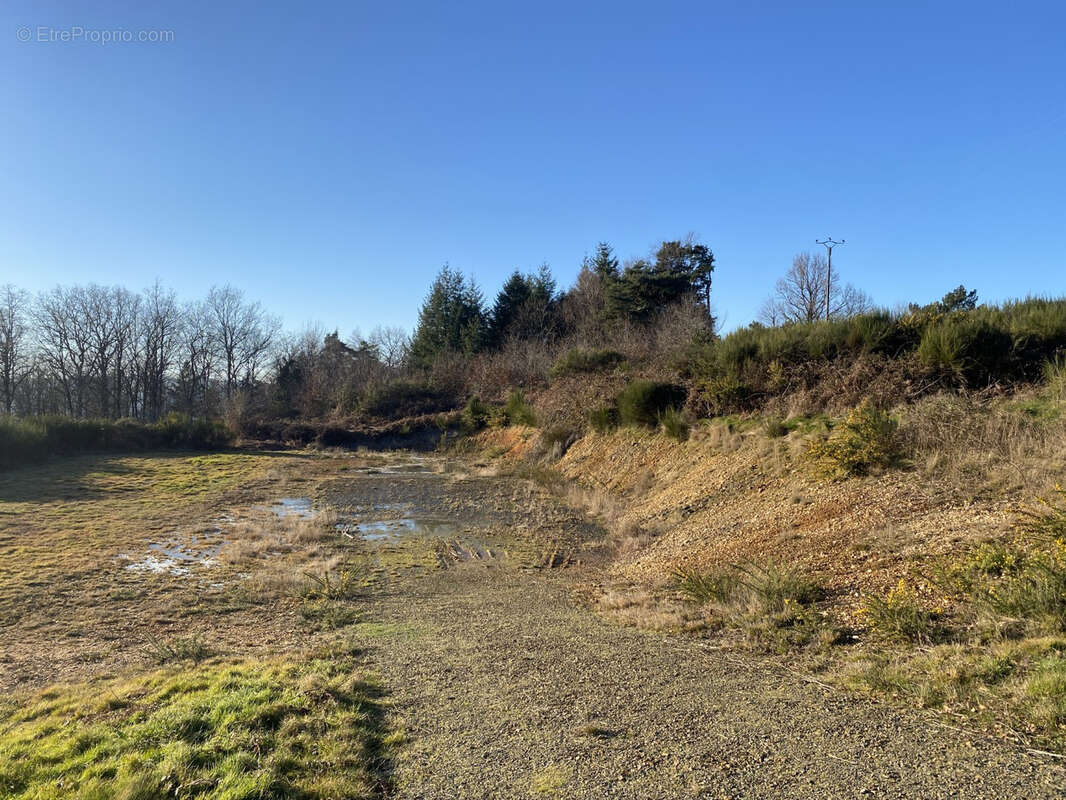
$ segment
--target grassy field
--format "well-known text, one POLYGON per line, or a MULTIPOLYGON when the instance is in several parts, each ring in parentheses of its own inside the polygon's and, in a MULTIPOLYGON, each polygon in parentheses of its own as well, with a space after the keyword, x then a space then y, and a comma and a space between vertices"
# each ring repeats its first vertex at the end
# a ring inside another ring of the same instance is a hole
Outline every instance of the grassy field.
POLYGON ((0 683, 7 694, 0 715, 0 796, 17 798, 280 797, 368 797, 380 795, 386 736, 375 675, 364 667, 359 650, 321 618, 355 620, 343 591, 322 598, 319 581, 342 573, 347 556, 329 535, 329 521, 279 516, 270 506, 289 494, 312 497, 317 480, 360 460, 273 453, 157 454, 133 456, 80 456, 0 474, 0 683))
MULTIPOLYGON (((709 622, 728 602, 759 623, 762 642, 802 648, 831 628, 818 613, 823 587, 791 572, 749 571, 744 591, 692 570, 687 594, 663 612, 634 601, 632 590, 611 599, 617 567, 668 542, 645 531, 613 527, 624 506, 605 492, 568 496, 469 458, 277 452, 79 456, 0 474, 0 796, 15 798, 305 798, 600 797, 609 786, 617 797, 693 797, 714 789, 736 796, 778 796, 805 780, 796 797, 841 796, 859 783, 875 794, 899 779, 916 795, 934 797, 944 770, 956 775, 957 796, 979 797, 1018 786, 1031 797, 1056 796, 1066 778, 997 741, 970 734, 958 740, 914 717, 816 688, 749 655, 738 661, 707 641, 724 631, 709 622), (590 502, 606 529, 576 509, 590 502), (900 759, 920 765, 896 777, 900 759), (638 626, 618 625, 630 611, 638 626)), ((1030 709, 1040 732, 1060 722, 1059 638, 1033 630, 997 662, 972 649, 973 674, 1029 693, 1011 707, 1030 709)), ((849 677, 864 689, 899 694, 930 671, 913 658, 940 659, 944 643, 915 652, 884 643, 849 677)), ((959 680, 926 690, 953 702, 982 702, 982 691, 948 697, 959 680)), ((655 485, 629 469, 647 501, 642 512, 656 511, 655 485)), ((675 458, 681 444, 669 438, 659 454, 675 458)))

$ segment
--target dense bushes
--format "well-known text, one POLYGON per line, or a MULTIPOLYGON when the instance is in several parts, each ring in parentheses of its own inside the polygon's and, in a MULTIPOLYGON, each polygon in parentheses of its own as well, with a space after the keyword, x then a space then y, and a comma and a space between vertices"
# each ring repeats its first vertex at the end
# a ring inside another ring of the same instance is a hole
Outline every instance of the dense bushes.
POLYGON ((452 410, 457 406, 455 397, 424 383, 405 380, 399 380, 371 391, 363 398, 360 407, 363 412, 372 416, 395 419, 403 417, 418 416, 452 410))
POLYGON ((0 468, 8 468, 40 461, 52 455, 64 455, 96 451, 129 451, 162 448, 199 449, 217 449, 230 443, 233 435, 221 422, 191 418, 176 414, 171 414, 156 423, 147 424, 125 419, 116 421, 104 420, 83 420, 64 417, 18 418, 0 416, 0 468))
POLYGON ((590 373, 613 370, 625 362, 625 355, 613 350, 587 350, 579 348, 570 350, 556 361, 551 371, 552 377, 558 377, 569 374, 590 373))
POLYGON ((617 398, 618 417, 622 423, 650 427, 658 425, 661 417, 667 410, 680 408, 685 403, 687 392, 685 388, 676 384, 647 381, 633 381, 617 398))
POLYGON ((508 423, 513 425, 536 426, 536 416, 533 408, 526 400, 524 394, 521 390, 516 389, 511 392, 503 411, 508 423))
MULTIPOLYGON (((934 307, 893 314, 883 311, 837 320, 769 327, 756 324, 737 330, 720 340, 693 345, 678 365, 682 374, 698 388, 699 410, 717 414, 748 411, 765 404, 769 398, 812 387, 832 374, 864 359, 895 364, 900 386, 939 385, 985 386, 997 382, 1029 381, 1039 378, 1045 363, 1066 353, 1066 299, 1031 298, 999 305, 947 312, 934 307)), ((912 399, 900 396, 889 401, 912 399)))

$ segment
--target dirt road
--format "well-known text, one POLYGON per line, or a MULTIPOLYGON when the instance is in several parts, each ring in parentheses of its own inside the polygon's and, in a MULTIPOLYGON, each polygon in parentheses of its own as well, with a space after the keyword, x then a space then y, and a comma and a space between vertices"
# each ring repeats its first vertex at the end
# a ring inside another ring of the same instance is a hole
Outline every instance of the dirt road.
POLYGON ((954 730, 919 712, 884 707, 815 685, 757 659, 714 650, 712 642, 693 637, 644 632, 605 621, 573 599, 573 587, 595 577, 595 567, 578 565, 595 541, 595 531, 537 489, 503 479, 403 471, 354 475, 326 484, 323 497, 371 526, 392 520, 395 533, 367 542, 386 577, 356 629, 393 700, 394 724, 405 729, 407 742, 394 766, 394 792, 400 798, 508 798, 512 797, 623 798, 1038 798, 1063 796, 1064 777, 1057 765, 1007 745, 954 730), (442 536, 417 524, 418 519, 453 522, 442 536), (416 554, 434 552, 436 569, 416 554), (530 568, 548 563, 570 563, 566 568, 530 568))

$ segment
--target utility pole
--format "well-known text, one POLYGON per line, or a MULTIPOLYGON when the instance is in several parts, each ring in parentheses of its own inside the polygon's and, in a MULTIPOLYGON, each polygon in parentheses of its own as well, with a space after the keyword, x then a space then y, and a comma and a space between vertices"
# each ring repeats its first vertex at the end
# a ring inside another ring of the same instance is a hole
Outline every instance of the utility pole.
POLYGON ((845 244, 845 240, 835 241, 830 237, 822 241, 816 240, 816 243, 825 246, 827 251, 827 270, 826 293, 826 311, 825 318, 828 322, 830 318, 830 305, 831 277, 832 273, 831 268, 832 251, 834 246, 845 244))

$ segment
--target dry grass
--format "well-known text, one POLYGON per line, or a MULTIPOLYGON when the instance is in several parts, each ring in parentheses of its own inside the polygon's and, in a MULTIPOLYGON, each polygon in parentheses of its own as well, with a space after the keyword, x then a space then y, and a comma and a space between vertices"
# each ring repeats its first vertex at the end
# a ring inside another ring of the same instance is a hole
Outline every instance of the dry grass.
POLYGON ((1029 397, 987 399, 963 395, 940 395, 929 397, 903 410, 900 431, 915 462, 924 475, 973 497, 981 493, 1028 491, 1039 493, 1066 471, 1066 418, 1057 407, 1035 393, 1029 397))

